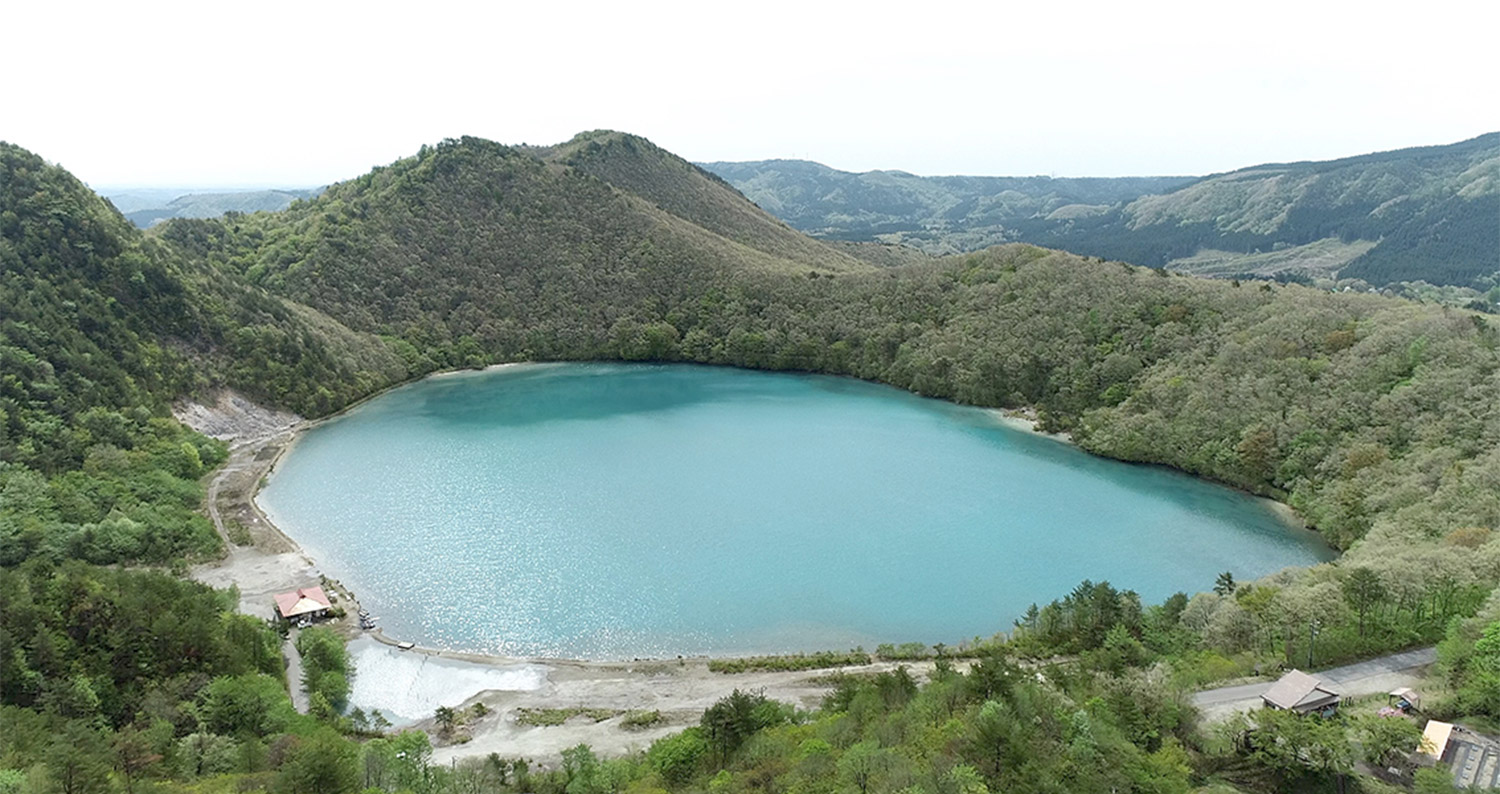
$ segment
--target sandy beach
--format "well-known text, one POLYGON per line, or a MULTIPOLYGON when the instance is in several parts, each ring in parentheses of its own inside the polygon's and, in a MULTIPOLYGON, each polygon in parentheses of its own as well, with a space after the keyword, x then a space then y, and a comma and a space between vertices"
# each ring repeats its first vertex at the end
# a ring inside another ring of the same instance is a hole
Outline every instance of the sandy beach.
MULTIPOLYGON (((584 742, 604 756, 644 750, 653 740, 696 723, 704 710, 734 690, 763 691, 769 697, 811 709, 828 692, 827 671, 712 673, 705 658, 605 662, 499 657, 423 648, 398 649, 398 639, 358 628, 358 602, 335 580, 331 579, 255 505, 255 494, 301 433, 317 424, 294 415, 260 408, 234 392, 223 392, 213 403, 183 403, 174 410, 181 422, 230 444, 229 460, 208 479, 206 511, 225 541, 225 557, 193 568, 192 578, 216 588, 238 587, 241 612, 270 620, 273 593, 321 584, 350 616, 330 622, 350 640, 349 648, 357 668, 350 705, 380 712, 395 725, 426 730, 433 738, 437 763, 492 753, 546 763, 558 760, 562 750, 584 742), (489 712, 444 738, 432 717, 437 706, 468 709, 482 702, 489 712), (520 721, 521 709, 591 709, 558 725, 534 726, 520 721), (627 714, 655 711, 661 719, 648 727, 625 727, 627 714)), ((851 674, 872 674, 902 666, 885 662, 844 669, 851 674)), ((925 681, 932 663, 905 663, 915 678, 925 681)))
POLYGON ((1072 444, 1073 440, 1070 434, 1066 432, 1051 433, 1040 429, 1036 411, 1030 408, 1020 409, 991 409, 991 412, 1002 425, 1064 443, 1072 444))

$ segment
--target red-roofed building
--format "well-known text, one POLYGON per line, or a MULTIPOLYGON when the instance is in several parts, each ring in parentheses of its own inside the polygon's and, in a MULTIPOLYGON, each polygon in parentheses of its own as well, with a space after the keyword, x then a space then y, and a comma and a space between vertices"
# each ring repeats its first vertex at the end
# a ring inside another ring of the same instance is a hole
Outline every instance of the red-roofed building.
POLYGON ((331 602, 321 587, 314 586, 275 595, 274 600, 279 614, 285 619, 308 618, 321 616, 331 608, 331 602))

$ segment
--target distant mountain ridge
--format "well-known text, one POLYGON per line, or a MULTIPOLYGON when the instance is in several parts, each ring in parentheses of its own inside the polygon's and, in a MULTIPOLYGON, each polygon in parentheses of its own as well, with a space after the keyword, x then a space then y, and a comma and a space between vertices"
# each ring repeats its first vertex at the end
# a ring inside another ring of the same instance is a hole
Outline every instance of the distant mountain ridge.
POLYGON ((103 195, 117 206, 127 219, 140 228, 147 228, 170 218, 214 218, 231 211, 246 213, 284 210, 295 201, 316 197, 324 188, 297 189, 234 190, 211 192, 188 192, 175 195, 171 200, 163 202, 158 198, 164 192, 153 190, 108 192, 103 195))
POLYGON ((859 241, 873 240, 882 235, 900 235, 901 241, 935 255, 976 249, 1013 240, 1004 233, 1007 223, 1036 215, 1089 213, 1151 193, 1165 192, 1194 181, 1195 177, 1056 178, 1041 176, 1025 177, 919 176, 894 169, 853 174, 806 160, 767 160, 763 161, 702 163, 702 167, 729 182, 762 208, 803 231, 827 239, 859 241))
POLYGON ((1404 280, 1490 288, 1500 270, 1500 132, 1457 143, 1376 153, 1329 161, 1267 164, 1200 178, 1067 179, 984 177, 920 177, 890 170, 851 174, 802 160, 704 164, 764 208, 812 235, 836 239, 897 241, 934 253, 971 250, 1004 241, 1024 241, 1090 255, 1208 275, 1331 276, 1363 279, 1377 286, 1404 280))

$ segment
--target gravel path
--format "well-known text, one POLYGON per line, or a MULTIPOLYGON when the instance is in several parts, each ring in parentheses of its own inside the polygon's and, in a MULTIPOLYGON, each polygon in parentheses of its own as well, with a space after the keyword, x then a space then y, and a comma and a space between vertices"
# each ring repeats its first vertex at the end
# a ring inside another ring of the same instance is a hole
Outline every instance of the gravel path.
POLYGON ((286 674, 288 687, 294 708, 300 713, 307 713, 309 706, 308 696, 302 685, 303 672, 300 655, 295 646, 296 632, 295 629, 283 644, 283 654, 286 664, 286 674))
MULTIPOLYGON (((230 443, 228 460, 213 475, 206 487, 206 512, 224 544, 225 555, 222 559, 194 567, 191 574, 194 579, 215 588, 237 587, 240 595, 239 612, 268 620, 274 618, 273 594, 320 584, 319 570, 254 506, 253 495, 263 477, 271 470, 283 449, 292 441, 304 421, 297 415, 263 409, 233 392, 224 392, 210 405, 189 402, 174 407, 176 418, 198 431, 230 443), (233 542, 227 523, 232 520, 247 530, 253 545, 241 546, 233 542)), ((301 686, 302 664, 293 644, 295 633, 283 646, 289 693, 298 712, 307 712, 307 697, 301 686)))

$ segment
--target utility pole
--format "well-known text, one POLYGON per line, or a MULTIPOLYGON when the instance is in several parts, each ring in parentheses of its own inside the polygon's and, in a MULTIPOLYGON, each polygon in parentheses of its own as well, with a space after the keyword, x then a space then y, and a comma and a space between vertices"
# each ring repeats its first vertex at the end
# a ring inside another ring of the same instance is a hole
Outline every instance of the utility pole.
POLYGON ((1312 620, 1309 625, 1309 644, 1307 665, 1310 671, 1314 664, 1314 651, 1315 639, 1319 632, 1320 624, 1318 620, 1312 620))

